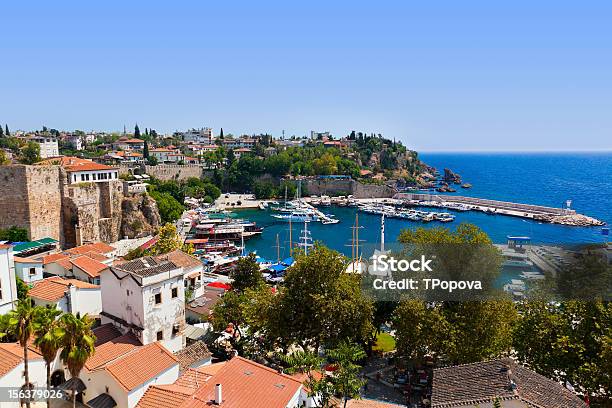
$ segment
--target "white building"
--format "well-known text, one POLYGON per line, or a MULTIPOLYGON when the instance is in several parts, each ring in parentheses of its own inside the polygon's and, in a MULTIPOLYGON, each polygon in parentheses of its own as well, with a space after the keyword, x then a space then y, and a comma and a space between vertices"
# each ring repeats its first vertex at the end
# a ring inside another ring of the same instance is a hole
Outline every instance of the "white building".
POLYGON ((105 182, 118 179, 118 170, 117 168, 94 162, 90 160, 67 156, 60 156, 62 157, 51 158, 37 163, 37 165, 60 165, 67 171, 69 185, 82 182, 105 182))
POLYGON ((42 259, 26 258, 14 256, 15 272, 16 276, 28 284, 34 282, 38 281, 43 279, 43 271, 44 271, 42 259))
POLYGON ((14 308, 13 306, 17 299, 17 293, 15 272, 14 259, 12 248, 12 246, 4 244, 0 244, 0 314, 5 314, 14 308))
POLYGON ((35 135, 30 137, 30 140, 36 143, 40 146, 40 157, 44 159, 46 158, 55 157, 59 156, 59 148, 57 138, 47 135, 35 135))
POLYGON ((100 286, 74 279, 67 279, 57 276, 44 279, 33 284, 28 293, 37 306, 55 305, 61 312, 75 314, 80 313, 81 315, 98 316, 102 310, 100 286))
POLYGON ((201 128, 199 129, 192 129, 182 133, 181 136, 184 142, 191 142, 209 144, 213 143, 214 137, 212 128, 201 128))
MULTIPOLYGON (((24 384, 24 367, 23 348, 17 343, 0 343, 0 387, 6 390, 10 388, 15 389, 24 384)), ((41 355, 29 347, 28 354, 29 380, 35 387, 46 388, 46 374, 45 363, 41 355)), ((20 408, 19 401, 7 401, 5 400, 0 403, 1 408, 20 408)))
POLYGON ((184 269, 166 258, 156 258, 147 256, 112 267, 108 270, 103 271, 100 276, 102 295, 102 323, 112 323, 123 332, 130 330, 135 333, 141 343, 145 345, 159 341, 170 351, 175 352, 183 348, 185 344, 185 338, 183 332, 185 325, 185 302, 184 269))

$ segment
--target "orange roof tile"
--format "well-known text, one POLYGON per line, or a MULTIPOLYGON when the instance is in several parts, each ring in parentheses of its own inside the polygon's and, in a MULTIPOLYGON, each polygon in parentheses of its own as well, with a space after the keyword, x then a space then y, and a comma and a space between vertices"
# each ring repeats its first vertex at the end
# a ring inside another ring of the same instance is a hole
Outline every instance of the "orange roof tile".
POLYGON ((68 258, 68 255, 67 255, 63 253, 54 253, 56 254, 52 254, 44 256, 43 256, 42 260, 45 265, 49 263, 55 262, 55 261, 68 258))
POLYGON ((85 368, 90 371, 97 369, 137 349, 141 344, 133 334, 129 333, 115 338, 96 347, 95 354, 86 361, 85 368))
POLYGON ((111 259, 107 257, 98 252, 91 251, 84 254, 85 255, 90 258, 99 262, 101 262, 103 263, 110 260, 111 259))
POLYGON ((40 165, 59 165, 65 168, 68 172, 81 171, 108 170, 115 168, 101 164, 93 162, 93 161, 76 157, 66 156, 56 157, 47 159, 35 164, 40 165))
MULTIPOLYGON (((197 368, 187 368, 175 382, 174 385, 192 389, 194 391, 201 386, 213 376, 204 369, 213 365, 209 365, 197 368)), ((221 364, 221 367, 225 363, 217 363, 216 365, 221 364)))
POLYGON ((121 332, 111 323, 107 323, 93 329, 94 334, 96 337, 95 346, 97 347, 111 340, 121 336, 121 332))
POLYGON ((42 260, 39 260, 27 257, 22 257, 14 256, 14 261, 17 263, 42 263, 42 260))
POLYGON ((189 398, 191 389, 186 389, 184 390, 159 386, 151 386, 139 401, 136 408, 177 408, 182 403, 189 398))
POLYGON ((347 408, 401 408, 406 406, 400 405, 392 403, 384 402, 375 400, 367 399, 352 399, 354 400, 349 400, 347 404, 347 408))
MULTIPOLYGON (((0 343, 0 378, 19 365, 23 360, 23 347, 17 343, 0 343)), ((31 347, 28 347, 28 360, 35 360, 42 359, 42 356, 31 347)))
POLYGON ((284 408, 301 388, 301 383, 290 376, 282 374, 270 368, 241 357, 234 357, 215 375, 196 392, 193 397, 181 406, 190 408, 205 407, 214 397, 216 384, 221 384, 223 388, 223 406, 227 408, 239 408, 252 406, 253 401, 257 401, 258 406, 269 408, 284 408))
POLYGON ((28 293, 31 297, 49 301, 57 301, 63 297, 68 289, 69 284, 81 289, 96 289, 100 286, 74 279, 67 279, 57 276, 38 281, 33 284, 33 286, 28 293))
POLYGON ((105 243, 101 242, 94 243, 86 244, 79 246, 66 250, 67 253, 78 254, 82 254, 80 255, 86 254, 89 252, 96 252, 101 254, 105 254, 110 253, 115 251, 115 248, 105 243))
POLYGON ((87 256, 80 256, 70 260, 71 264, 75 266, 84 272, 91 277, 94 278, 99 276, 101 272, 108 268, 108 266, 87 256))
POLYGON ((139 348, 126 356, 108 364, 104 368, 126 391, 130 391, 149 380, 174 366, 178 366, 178 360, 165 348, 156 342, 139 348))

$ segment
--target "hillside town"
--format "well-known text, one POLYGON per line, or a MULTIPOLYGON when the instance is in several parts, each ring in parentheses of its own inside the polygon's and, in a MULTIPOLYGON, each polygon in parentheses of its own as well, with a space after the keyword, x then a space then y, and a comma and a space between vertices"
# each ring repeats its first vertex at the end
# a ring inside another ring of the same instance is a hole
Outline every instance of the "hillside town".
MULTIPOLYGON (((447 169, 442 177, 399 142, 355 131, 342 138, 314 131, 306 137, 274 138, 269 135, 233 136, 203 128, 165 135, 136 126, 132 134, 43 131, 10 133, 8 127, 3 128, 0 209, 0 388, 18 387, 20 397, 0 402, 0 407, 77 406, 97 408, 209 407, 426 407, 582 407, 609 399, 610 306, 601 302, 582 308, 573 303, 555 307, 503 298, 481 302, 436 302, 428 304, 415 300, 377 301, 362 292, 363 277, 350 266, 360 262, 359 238, 354 236, 352 259, 325 247, 325 242, 310 243, 307 231, 288 244, 289 257, 270 261, 246 250, 244 241, 257 238, 264 228, 254 222, 231 218, 229 209, 252 203, 282 222, 335 224, 340 221, 315 208, 333 203, 382 216, 381 235, 384 241, 384 218, 398 215, 393 206, 379 202, 411 188, 445 188, 462 183, 460 176, 447 169), (568 339, 592 351, 569 364, 558 356, 573 351, 572 345, 559 349, 557 341, 568 339), (556 319, 556 337, 542 337, 551 318, 556 319), (28 390, 43 390, 45 398, 28 398, 28 390), (576 314, 584 316, 585 328, 575 328, 576 314), (550 352, 537 342, 548 342, 558 348, 550 352), (600 321, 598 336, 587 322, 600 321), (316 198, 301 199, 305 189, 316 198), (285 195, 284 207, 273 201, 285 195)), ((479 242, 497 252, 488 237, 475 226, 461 224, 456 230, 438 229, 433 237, 424 228, 400 233, 399 242, 406 245, 424 240, 479 242)), ((417 214, 420 224, 429 221, 427 212, 401 210, 399 214, 417 214)), ((455 216, 432 213, 437 222, 452 221, 455 216)), ((525 239, 515 239, 511 248, 520 252, 525 239)), ((453 203, 455 212, 468 210, 467 204, 453 203)), ((499 274, 500 262, 492 256, 490 265, 499 274)), ((565 262, 551 273, 563 275, 565 262)), ((533 206, 523 211, 553 211, 533 206)), ((609 247, 602 252, 610 266, 609 247)), ((538 252, 544 263, 553 258, 538 252)), ((527 279, 545 278, 533 272, 527 279)), ((523 289, 512 288, 513 297, 523 289)))

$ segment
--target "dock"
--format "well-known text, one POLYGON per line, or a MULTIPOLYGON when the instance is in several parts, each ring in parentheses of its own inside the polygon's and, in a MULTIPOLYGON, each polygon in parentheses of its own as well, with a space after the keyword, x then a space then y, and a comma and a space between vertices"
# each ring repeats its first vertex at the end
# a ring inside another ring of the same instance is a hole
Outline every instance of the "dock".
POLYGON ((495 214, 512 216, 536 220, 536 221, 573 226, 598 226, 605 225, 604 222, 585 215, 579 214, 574 209, 549 207, 544 206, 494 200, 472 197, 449 195, 426 194, 412 193, 398 193, 393 198, 408 204, 419 206, 429 206, 453 209, 458 205, 462 205, 466 210, 481 211, 489 214, 495 214))

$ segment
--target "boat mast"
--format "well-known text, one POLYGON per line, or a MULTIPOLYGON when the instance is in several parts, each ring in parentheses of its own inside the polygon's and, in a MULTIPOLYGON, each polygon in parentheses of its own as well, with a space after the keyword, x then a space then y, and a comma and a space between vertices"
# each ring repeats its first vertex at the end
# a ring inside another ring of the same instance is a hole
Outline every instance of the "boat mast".
POLYGON ((277 263, 280 262, 280 250, 279 239, 279 235, 277 232, 276 236, 276 240, 277 258, 277 263))
POLYGON ((292 221, 290 216, 289 221, 289 255, 292 256, 292 221))
POLYGON ((384 252, 385 250, 385 225, 384 221, 385 219, 384 212, 381 217, 381 252, 384 252))

